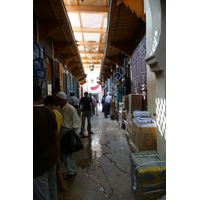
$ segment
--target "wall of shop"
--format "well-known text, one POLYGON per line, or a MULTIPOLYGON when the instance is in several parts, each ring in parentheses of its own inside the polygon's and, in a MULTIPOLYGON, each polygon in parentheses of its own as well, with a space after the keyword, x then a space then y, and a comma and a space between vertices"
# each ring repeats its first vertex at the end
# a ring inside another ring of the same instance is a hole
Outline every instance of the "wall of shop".
POLYGON ((146 61, 148 65, 147 68, 147 81, 148 103, 148 110, 151 114, 152 117, 156 120, 157 124, 157 150, 159 154, 166 158, 166 1, 162 0, 153 0, 155 1, 148 0, 144 0, 144 12, 146 15, 146 42, 147 44, 146 61))

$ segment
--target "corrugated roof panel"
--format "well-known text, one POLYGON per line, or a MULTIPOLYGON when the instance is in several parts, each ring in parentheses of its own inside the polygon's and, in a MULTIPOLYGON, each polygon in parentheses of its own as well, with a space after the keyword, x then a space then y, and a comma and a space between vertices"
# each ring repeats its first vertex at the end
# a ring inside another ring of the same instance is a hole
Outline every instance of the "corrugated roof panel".
POLYGON ((102 18, 102 14, 98 14, 84 13, 79 14, 81 15, 82 27, 85 28, 101 28, 102 18))
POLYGON ((79 51, 80 50, 84 50, 84 46, 78 46, 79 51))
POLYGON ((84 35, 84 41, 94 41, 99 42, 100 37, 100 33, 83 33, 84 35))
POLYGON ((78 13, 68 13, 68 14, 72 27, 76 28, 80 28, 80 22, 79 18, 78 13))
POLYGON ((105 17, 104 20, 103 24, 103 28, 107 28, 107 17, 105 17))
POLYGON ((83 41, 82 34, 83 33, 75 32, 74 33, 75 39, 78 41, 83 41))

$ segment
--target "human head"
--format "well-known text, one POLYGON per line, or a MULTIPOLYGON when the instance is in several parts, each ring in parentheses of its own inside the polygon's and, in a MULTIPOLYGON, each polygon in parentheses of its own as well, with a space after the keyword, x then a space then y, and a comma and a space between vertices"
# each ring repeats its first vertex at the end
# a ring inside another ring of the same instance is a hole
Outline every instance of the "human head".
POLYGON ((89 93, 90 98, 92 95, 92 93, 89 93))
POLYGON ((47 96, 44 100, 44 104, 48 106, 55 106, 56 105, 56 101, 54 97, 52 96, 47 96))
POLYGON ((111 97, 111 92, 109 94, 111 97))
POLYGON ((41 87, 37 84, 33 84, 33 101, 41 101, 43 96, 42 93, 41 87))
MULTIPOLYGON (((87 99, 88 96, 88 92, 85 92, 84 95, 87 99)), ((90 92, 90 94, 91 94, 91 93, 90 92)))
POLYGON ((66 93, 62 92, 58 92, 56 96, 56 99, 58 103, 61 107, 65 106, 67 102, 66 101, 67 97, 66 93))
POLYGON ((74 96, 74 94, 71 90, 70 95, 70 96, 74 96))

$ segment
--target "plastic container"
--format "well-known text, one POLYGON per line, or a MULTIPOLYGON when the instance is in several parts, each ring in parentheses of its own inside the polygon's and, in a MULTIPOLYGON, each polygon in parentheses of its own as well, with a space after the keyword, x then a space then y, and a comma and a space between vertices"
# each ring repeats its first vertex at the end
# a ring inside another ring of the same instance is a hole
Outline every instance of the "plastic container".
POLYGON ((150 113, 147 111, 141 111, 137 110, 139 111, 133 111, 133 116, 136 117, 140 116, 141 117, 150 117, 150 113))

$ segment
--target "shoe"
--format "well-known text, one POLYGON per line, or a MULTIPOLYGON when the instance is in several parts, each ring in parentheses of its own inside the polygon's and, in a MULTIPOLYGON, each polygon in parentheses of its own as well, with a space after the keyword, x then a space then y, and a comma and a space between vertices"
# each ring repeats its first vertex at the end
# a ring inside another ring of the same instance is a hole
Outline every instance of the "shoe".
POLYGON ((109 118, 107 116, 104 118, 109 118))
POLYGON ((66 180, 70 179, 78 174, 76 172, 74 175, 68 174, 65 175, 64 178, 66 180))
POLYGON ((91 130, 89 133, 90 134, 94 134, 91 130))
POLYGON ((82 130, 79 134, 79 135, 83 135, 83 134, 82 130))

